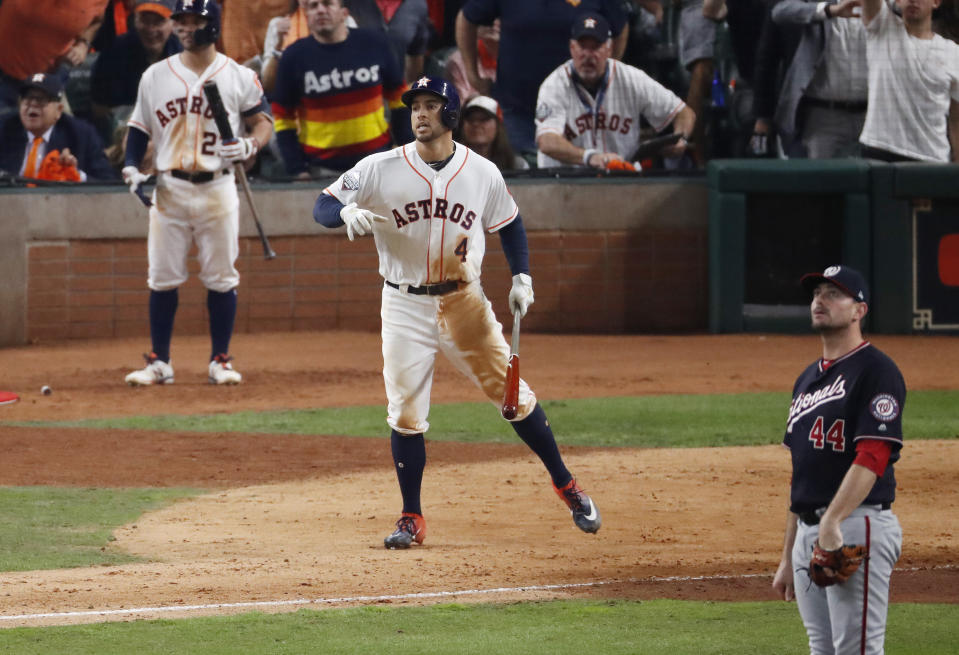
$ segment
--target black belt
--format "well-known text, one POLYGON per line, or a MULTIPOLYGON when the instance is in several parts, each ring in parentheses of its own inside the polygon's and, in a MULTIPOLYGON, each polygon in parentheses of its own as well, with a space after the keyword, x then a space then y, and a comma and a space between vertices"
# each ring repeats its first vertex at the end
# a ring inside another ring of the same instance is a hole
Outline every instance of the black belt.
MULTIPOLYGON (((451 280, 443 282, 414 287, 409 285, 405 289, 406 292, 414 295, 419 295, 440 296, 455 290, 459 288, 460 282, 455 280, 451 280)), ((386 285, 399 290, 404 290, 401 285, 389 281, 385 281, 386 285)))
POLYGON ((837 101, 821 99, 804 96, 802 101, 810 106, 838 110, 859 113, 867 111, 867 101, 837 101))
MULTIPOLYGON (((810 510, 798 513, 798 517, 803 523, 810 526, 819 524, 821 519, 821 514, 824 508, 810 510)), ((880 505, 882 510, 889 510, 891 507, 891 502, 884 502, 880 505)))
POLYGON ((189 172, 177 169, 173 169, 169 171, 173 177, 193 183, 206 183, 211 181, 220 175, 224 175, 228 173, 230 169, 225 169, 221 171, 209 172, 211 171, 203 171, 189 172))

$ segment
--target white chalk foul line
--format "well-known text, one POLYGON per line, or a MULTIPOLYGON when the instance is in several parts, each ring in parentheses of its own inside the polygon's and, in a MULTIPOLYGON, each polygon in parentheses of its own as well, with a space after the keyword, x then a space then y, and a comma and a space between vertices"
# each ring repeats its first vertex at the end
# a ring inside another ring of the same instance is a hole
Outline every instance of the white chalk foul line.
MULTIPOLYGON (((357 603, 372 603, 424 599, 431 599, 504 593, 519 593, 535 591, 553 591, 621 584, 686 582, 701 581, 714 581, 771 577, 771 574, 752 574, 634 578, 577 583, 555 584, 429 592, 390 595, 280 600, 148 607, 26 614, 16 615, 0 615, 0 621, 17 621, 62 618, 73 618, 97 616, 105 617, 112 616, 233 609, 315 605, 357 603)), ((956 565, 939 565, 930 567, 896 568, 895 572, 912 572, 922 570, 956 569, 956 565)))

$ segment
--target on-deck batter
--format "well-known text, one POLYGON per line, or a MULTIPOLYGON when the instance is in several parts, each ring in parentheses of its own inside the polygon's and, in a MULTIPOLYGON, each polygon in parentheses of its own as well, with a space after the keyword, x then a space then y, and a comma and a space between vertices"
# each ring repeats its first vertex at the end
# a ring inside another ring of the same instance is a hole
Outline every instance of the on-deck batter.
MULTIPOLYGON (((403 502, 402 516, 384 543, 387 548, 407 548, 413 543, 422 543, 427 530, 420 503, 420 488, 426 457, 423 434, 429 427, 430 393, 436 353, 441 353, 498 407, 503 397, 509 348, 479 281, 485 248, 485 232, 498 232, 514 279, 509 298, 512 311, 524 315, 533 300, 526 236, 517 208, 497 167, 452 139, 451 129, 457 124, 460 102, 454 87, 440 78, 422 77, 402 97, 410 110, 415 142, 365 158, 323 191, 314 208, 314 219, 330 228, 346 225, 349 238, 372 231, 379 256, 379 271, 385 280, 381 307, 384 372, 392 450, 403 502)), ((563 462, 544 412, 526 382, 521 380, 517 416, 511 424, 519 436, 539 456, 550 473, 555 490, 570 508, 576 526, 587 532, 597 532, 601 521, 597 507, 578 485, 563 462)))
POLYGON ((899 459, 902 442, 902 413, 906 392, 903 378, 894 361, 862 338, 861 322, 868 309, 869 291, 862 274, 845 266, 831 266, 822 273, 803 276, 802 285, 812 293, 811 312, 813 327, 822 335, 823 357, 808 367, 795 383, 784 441, 792 456, 791 502, 786 525, 782 558, 772 584, 786 601, 795 596, 809 639, 810 652, 815 655, 874 654, 883 652, 890 577, 901 551, 902 535, 898 519, 890 509, 895 497, 894 463, 899 459), (845 582, 819 588, 809 577, 810 558, 817 539, 823 549, 834 550, 844 544, 865 545, 867 551, 861 567, 845 582))
POLYGON ((215 0, 178 0, 172 18, 184 52, 151 65, 141 77, 136 105, 131 116, 123 178, 133 191, 148 178, 139 171, 149 139, 153 139, 156 155, 157 185, 153 195, 148 240, 150 302, 149 307, 152 347, 144 368, 126 375, 126 383, 135 386, 173 383, 174 374, 170 358, 170 345, 178 299, 178 287, 188 279, 187 256, 193 241, 197 243, 200 278, 206 288, 212 347, 208 369, 210 384, 238 384, 242 375, 233 369, 228 352, 236 313, 239 276, 234 264, 239 253, 238 238, 239 205, 232 164, 252 158, 272 134, 272 121, 255 72, 216 52, 214 45, 220 29, 220 12, 215 0), (221 140, 202 86, 210 79, 216 82, 235 135, 244 134, 243 123, 252 134, 225 145, 221 140))

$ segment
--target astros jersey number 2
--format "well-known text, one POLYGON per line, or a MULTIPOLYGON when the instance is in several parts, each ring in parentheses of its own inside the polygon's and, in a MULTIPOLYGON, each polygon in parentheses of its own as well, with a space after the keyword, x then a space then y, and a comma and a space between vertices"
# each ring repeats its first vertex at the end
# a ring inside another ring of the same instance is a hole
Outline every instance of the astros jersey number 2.
POLYGON ((238 64, 222 54, 217 54, 213 63, 199 76, 183 65, 179 55, 174 55, 154 64, 144 72, 139 87, 137 102, 129 121, 130 125, 143 131, 152 137, 156 150, 156 167, 160 172, 175 169, 191 171, 215 171, 228 166, 213 152, 219 136, 211 110, 202 90, 203 83, 212 79, 217 83, 235 135, 242 135, 241 116, 266 110, 263 100, 263 92, 255 72, 238 64))

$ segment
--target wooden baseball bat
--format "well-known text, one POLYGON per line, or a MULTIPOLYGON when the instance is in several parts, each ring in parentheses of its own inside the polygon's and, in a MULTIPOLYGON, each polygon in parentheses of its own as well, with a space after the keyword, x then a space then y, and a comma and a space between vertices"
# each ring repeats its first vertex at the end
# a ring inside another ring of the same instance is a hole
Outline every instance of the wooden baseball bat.
POLYGON ((517 310, 514 315, 511 350, 508 362, 505 381, 504 397, 501 412, 502 416, 510 421, 516 417, 518 409, 518 399, 520 375, 519 358, 519 346, 521 313, 517 310))
MULTIPOLYGON (((233 143, 237 140, 232 131, 227 114, 215 81, 209 80, 203 84, 203 90, 211 107, 214 120, 220 133, 221 139, 225 144, 233 143)), ((277 256, 271 247, 260 219, 242 162, 236 162, 235 171, 243 189, 260 238, 265 260, 271 260, 277 256)))
POLYGON ((670 133, 665 135, 659 136, 640 143, 637 149, 628 161, 632 162, 641 160, 647 157, 657 154, 664 148, 674 144, 683 138, 681 133, 670 133))

